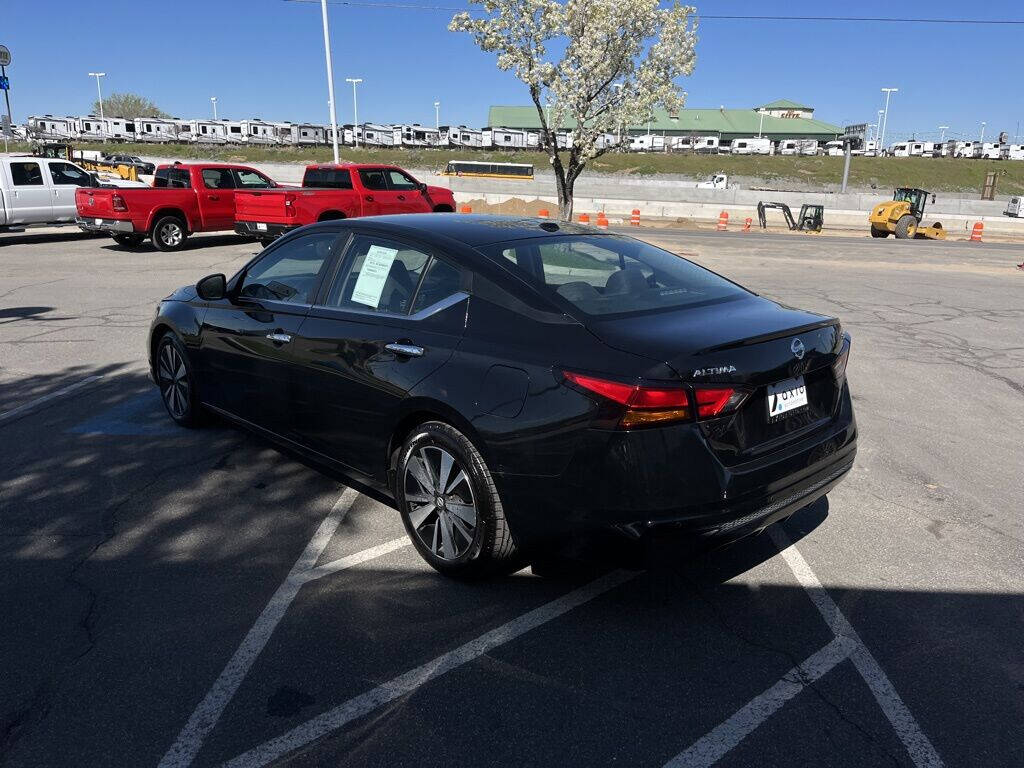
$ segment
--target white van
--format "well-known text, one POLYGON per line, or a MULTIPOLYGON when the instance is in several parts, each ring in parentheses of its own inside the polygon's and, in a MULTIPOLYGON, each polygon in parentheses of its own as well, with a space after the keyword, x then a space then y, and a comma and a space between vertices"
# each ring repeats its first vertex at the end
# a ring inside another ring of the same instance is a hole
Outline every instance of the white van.
POLYGON ((0 229, 15 228, 31 225, 74 223, 77 216, 75 193, 79 187, 97 187, 96 179, 82 168, 66 160, 31 156, 0 155, 0 229))
POLYGON ((1024 144, 1003 144, 1001 150, 1001 159, 1008 160, 1024 160, 1024 144))
POLYGON ((767 138, 742 138, 732 140, 730 148, 730 153, 738 155, 767 155, 771 154, 772 146, 771 140, 767 138))

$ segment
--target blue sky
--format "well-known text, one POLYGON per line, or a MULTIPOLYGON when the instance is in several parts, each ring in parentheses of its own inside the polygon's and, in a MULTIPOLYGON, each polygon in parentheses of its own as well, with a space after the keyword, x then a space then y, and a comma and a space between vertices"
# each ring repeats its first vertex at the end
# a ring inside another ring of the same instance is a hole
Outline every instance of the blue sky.
MULTIPOLYGON (((95 83, 86 72, 105 71, 104 91, 135 91, 148 97, 174 116, 191 117, 210 115, 210 95, 217 95, 220 117, 329 121, 319 4, 273 0, 102 0, 98 2, 4 0, 0 42, 12 49, 11 94, 15 120, 22 123, 29 114, 80 114, 88 111, 95 97, 95 83)), ((815 106, 817 117, 838 124, 873 121, 883 101, 881 86, 901 88, 892 100, 887 138, 898 139, 914 131, 921 138, 937 137, 937 125, 951 126, 947 134, 977 138, 983 119, 990 137, 1004 129, 1013 137, 1024 117, 1024 90, 1019 85, 1024 26, 923 26, 706 20, 701 27, 696 72, 680 81, 691 107, 749 107, 784 97, 815 106)), ((433 101, 441 100, 441 122, 483 126, 489 104, 528 104, 524 87, 511 75, 497 71, 493 56, 479 52, 468 37, 446 31, 451 12, 330 6, 339 122, 352 120, 351 88, 343 78, 360 76, 359 115, 361 121, 434 123, 433 101)), ((938 0, 915 8, 931 17, 1024 18, 1012 3, 960 3, 938 0)), ((796 2, 775 4, 791 15, 891 16, 892 4, 872 0, 855 4, 796 2)), ((770 14, 763 2, 734 1, 697 4, 705 13, 770 14)), ((408 3, 461 6, 465 0, 401 0, 408 3)))

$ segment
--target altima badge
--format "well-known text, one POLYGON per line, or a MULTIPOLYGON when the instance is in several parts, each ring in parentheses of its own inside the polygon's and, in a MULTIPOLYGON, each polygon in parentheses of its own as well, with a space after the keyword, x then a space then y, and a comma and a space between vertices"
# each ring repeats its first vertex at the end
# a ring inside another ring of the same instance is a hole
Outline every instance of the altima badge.
POLYGON ((735 373, 737 370, 735 366, 729 365, 728 366, 712 367, 701 369, 696 369, 693 374, 694 377, 724 374, 731 373, 735 373))
POLYGON ((791 344, 791 350, 797 360, 803 359, 805 352, 805 348, 803 343, 800 338, 795 338, 791 344))

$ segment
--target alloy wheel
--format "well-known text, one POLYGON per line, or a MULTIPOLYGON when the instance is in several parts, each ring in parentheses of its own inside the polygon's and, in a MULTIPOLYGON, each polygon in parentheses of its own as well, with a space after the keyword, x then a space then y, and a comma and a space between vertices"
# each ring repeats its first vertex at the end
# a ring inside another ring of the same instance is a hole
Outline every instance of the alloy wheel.
POLYGON ((183 239, 183 232, 179 224, 173 222, 169 222, 162 225, 159 229, 158 235, 163 243, 170 247, 176 247, 182 243, 183 239))
POLYGON ((162 397, 169 413, 176 419, 181 419, 186 416, 189 406, 189 382, 185 363, 178 351, 172 343, 165 343, 161 351, 158 366, 158 378, 162 397))
POLYGON ((434 445, 425 445, 416 449, 407 461, 402 482, 410 523, 418 538, 435 556, 444 560, 454 560, 463 555, 473 543, 478 522, 476 502, 468 474, 457 459, 445 449, 434 445))

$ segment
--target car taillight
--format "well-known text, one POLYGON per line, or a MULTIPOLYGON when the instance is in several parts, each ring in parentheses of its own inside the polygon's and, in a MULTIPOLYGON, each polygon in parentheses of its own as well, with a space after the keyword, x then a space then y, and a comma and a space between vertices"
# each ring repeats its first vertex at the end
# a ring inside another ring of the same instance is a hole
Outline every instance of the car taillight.
POLYGON ((736 410, 748 396, 750 392, 730 387, 700 387, 694 389, 694 398, 696 402, 698 419, 705 419, 714 418, 725 415, 736 410))
POLYGON ((566 371, 562 373, 566 380, 582 388, 625 406, 626 409, 619 422, 619 427, 628 428, 690 419, 692 414, 688 392, 683 387, 651 387, 602 379, 566 371))
POLYGON ((124 199, 121 195, 117 194, 113 194, 111 199, 112 205, 112 209, 115 211, 127 211, 128 209, 124 199))
POLYGON ((295 196, 290 193, 285 194, 284 202, 286 215, 291 216, 296 216, 296 211, 294 207, 295 196))
POLYGON ((832 364, 833 374, 837 384, 840 384, 844 378, 849 356, 851 345, 851 340, 849 336, 844 336, 843 346, 839 354, 832 364))

